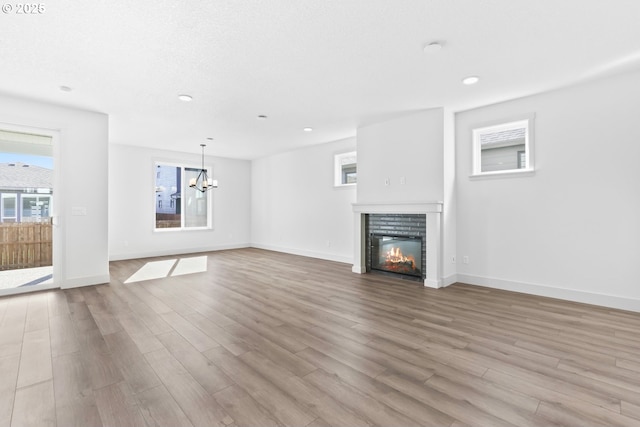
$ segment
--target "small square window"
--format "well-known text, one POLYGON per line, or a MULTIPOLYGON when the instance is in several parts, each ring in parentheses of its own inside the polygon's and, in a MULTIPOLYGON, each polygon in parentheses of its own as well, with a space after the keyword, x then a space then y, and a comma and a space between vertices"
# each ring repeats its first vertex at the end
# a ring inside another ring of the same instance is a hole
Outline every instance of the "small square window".
POLYGON ((357 153, 354 151, 335 155, 335 179, 334 186, 340 186, 355 185, 357 182, 357 153))
POLYGON ((533 161, 533 115, 527 118, 488 126, 479 127, 472 129, 473 141, 473 176, 506 174, 513 173, 530 172, 534 170, 533 161))

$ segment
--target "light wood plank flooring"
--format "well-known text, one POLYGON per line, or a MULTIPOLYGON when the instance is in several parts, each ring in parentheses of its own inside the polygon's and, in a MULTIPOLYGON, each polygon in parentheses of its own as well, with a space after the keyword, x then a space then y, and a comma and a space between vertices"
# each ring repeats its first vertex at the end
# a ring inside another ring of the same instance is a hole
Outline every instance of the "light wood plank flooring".
POLYGON ((640 314, 459 284, 438 290, 424 288, 418 283, 381 276, 352 274, 348 265, 253 249, 207 253, 207 272, 129 283, 123 282, 149 261, 168 260, 172 257, 112 262, 110 285, 0 298, 0 427, 7 426, 335 426, 640 426, 640 314))

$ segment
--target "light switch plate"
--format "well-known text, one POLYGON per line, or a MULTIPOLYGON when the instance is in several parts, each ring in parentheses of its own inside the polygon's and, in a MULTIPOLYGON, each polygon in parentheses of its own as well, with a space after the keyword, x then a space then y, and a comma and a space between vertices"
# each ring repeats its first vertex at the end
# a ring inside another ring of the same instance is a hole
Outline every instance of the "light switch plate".
POLYGON ((72 207, 71 210, 71 215, 74 216, 86 216, 87 214, 87 208, 85 207, 72 207))

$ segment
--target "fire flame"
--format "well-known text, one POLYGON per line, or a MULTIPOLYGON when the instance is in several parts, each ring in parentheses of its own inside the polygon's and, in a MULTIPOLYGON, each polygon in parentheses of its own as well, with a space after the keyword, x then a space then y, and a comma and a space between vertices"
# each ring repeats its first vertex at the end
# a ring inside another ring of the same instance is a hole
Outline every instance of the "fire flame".
POLYGON ((406 256, 405 257, 399 248, 391 248, 386 254, 386 261, 393 263, 404 263, 411 262, 413 270, 416 268, 415 259, 412 255, 406 256))

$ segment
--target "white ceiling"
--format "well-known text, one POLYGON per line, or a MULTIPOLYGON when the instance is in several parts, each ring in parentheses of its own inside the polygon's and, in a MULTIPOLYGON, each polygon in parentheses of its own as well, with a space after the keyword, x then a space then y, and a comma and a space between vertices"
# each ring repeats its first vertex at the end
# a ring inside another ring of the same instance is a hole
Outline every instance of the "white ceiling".
POLYGON ((205 1, 135 0, 57 0, 45 2, 46 11, 39 15, 0 14, 0 92, 106 113, 110 116, 110 142, 200 153, 199 143, 208 143, 207 154, 250 159, 302 146, 355 136, 356 127, 404 112, 441 106, 460 110, 560 87, 603 75, 640 68, 640 0, 215 0, 205 1), (445 47, 434 55, 425 55, 423 45, 439 40, 445 47), (461 78, 477 74, 482 80, 475 86, 462 86, 461 78), (191 103, 180 102, 176 95, 184 93, 194 96, 191 103), (60 91, 61 84, 73 88, 71 92, 60 91), (263 113, 269 120, 256 120, 263 113), (309 125, 314 132, 302 132, 309 125))

